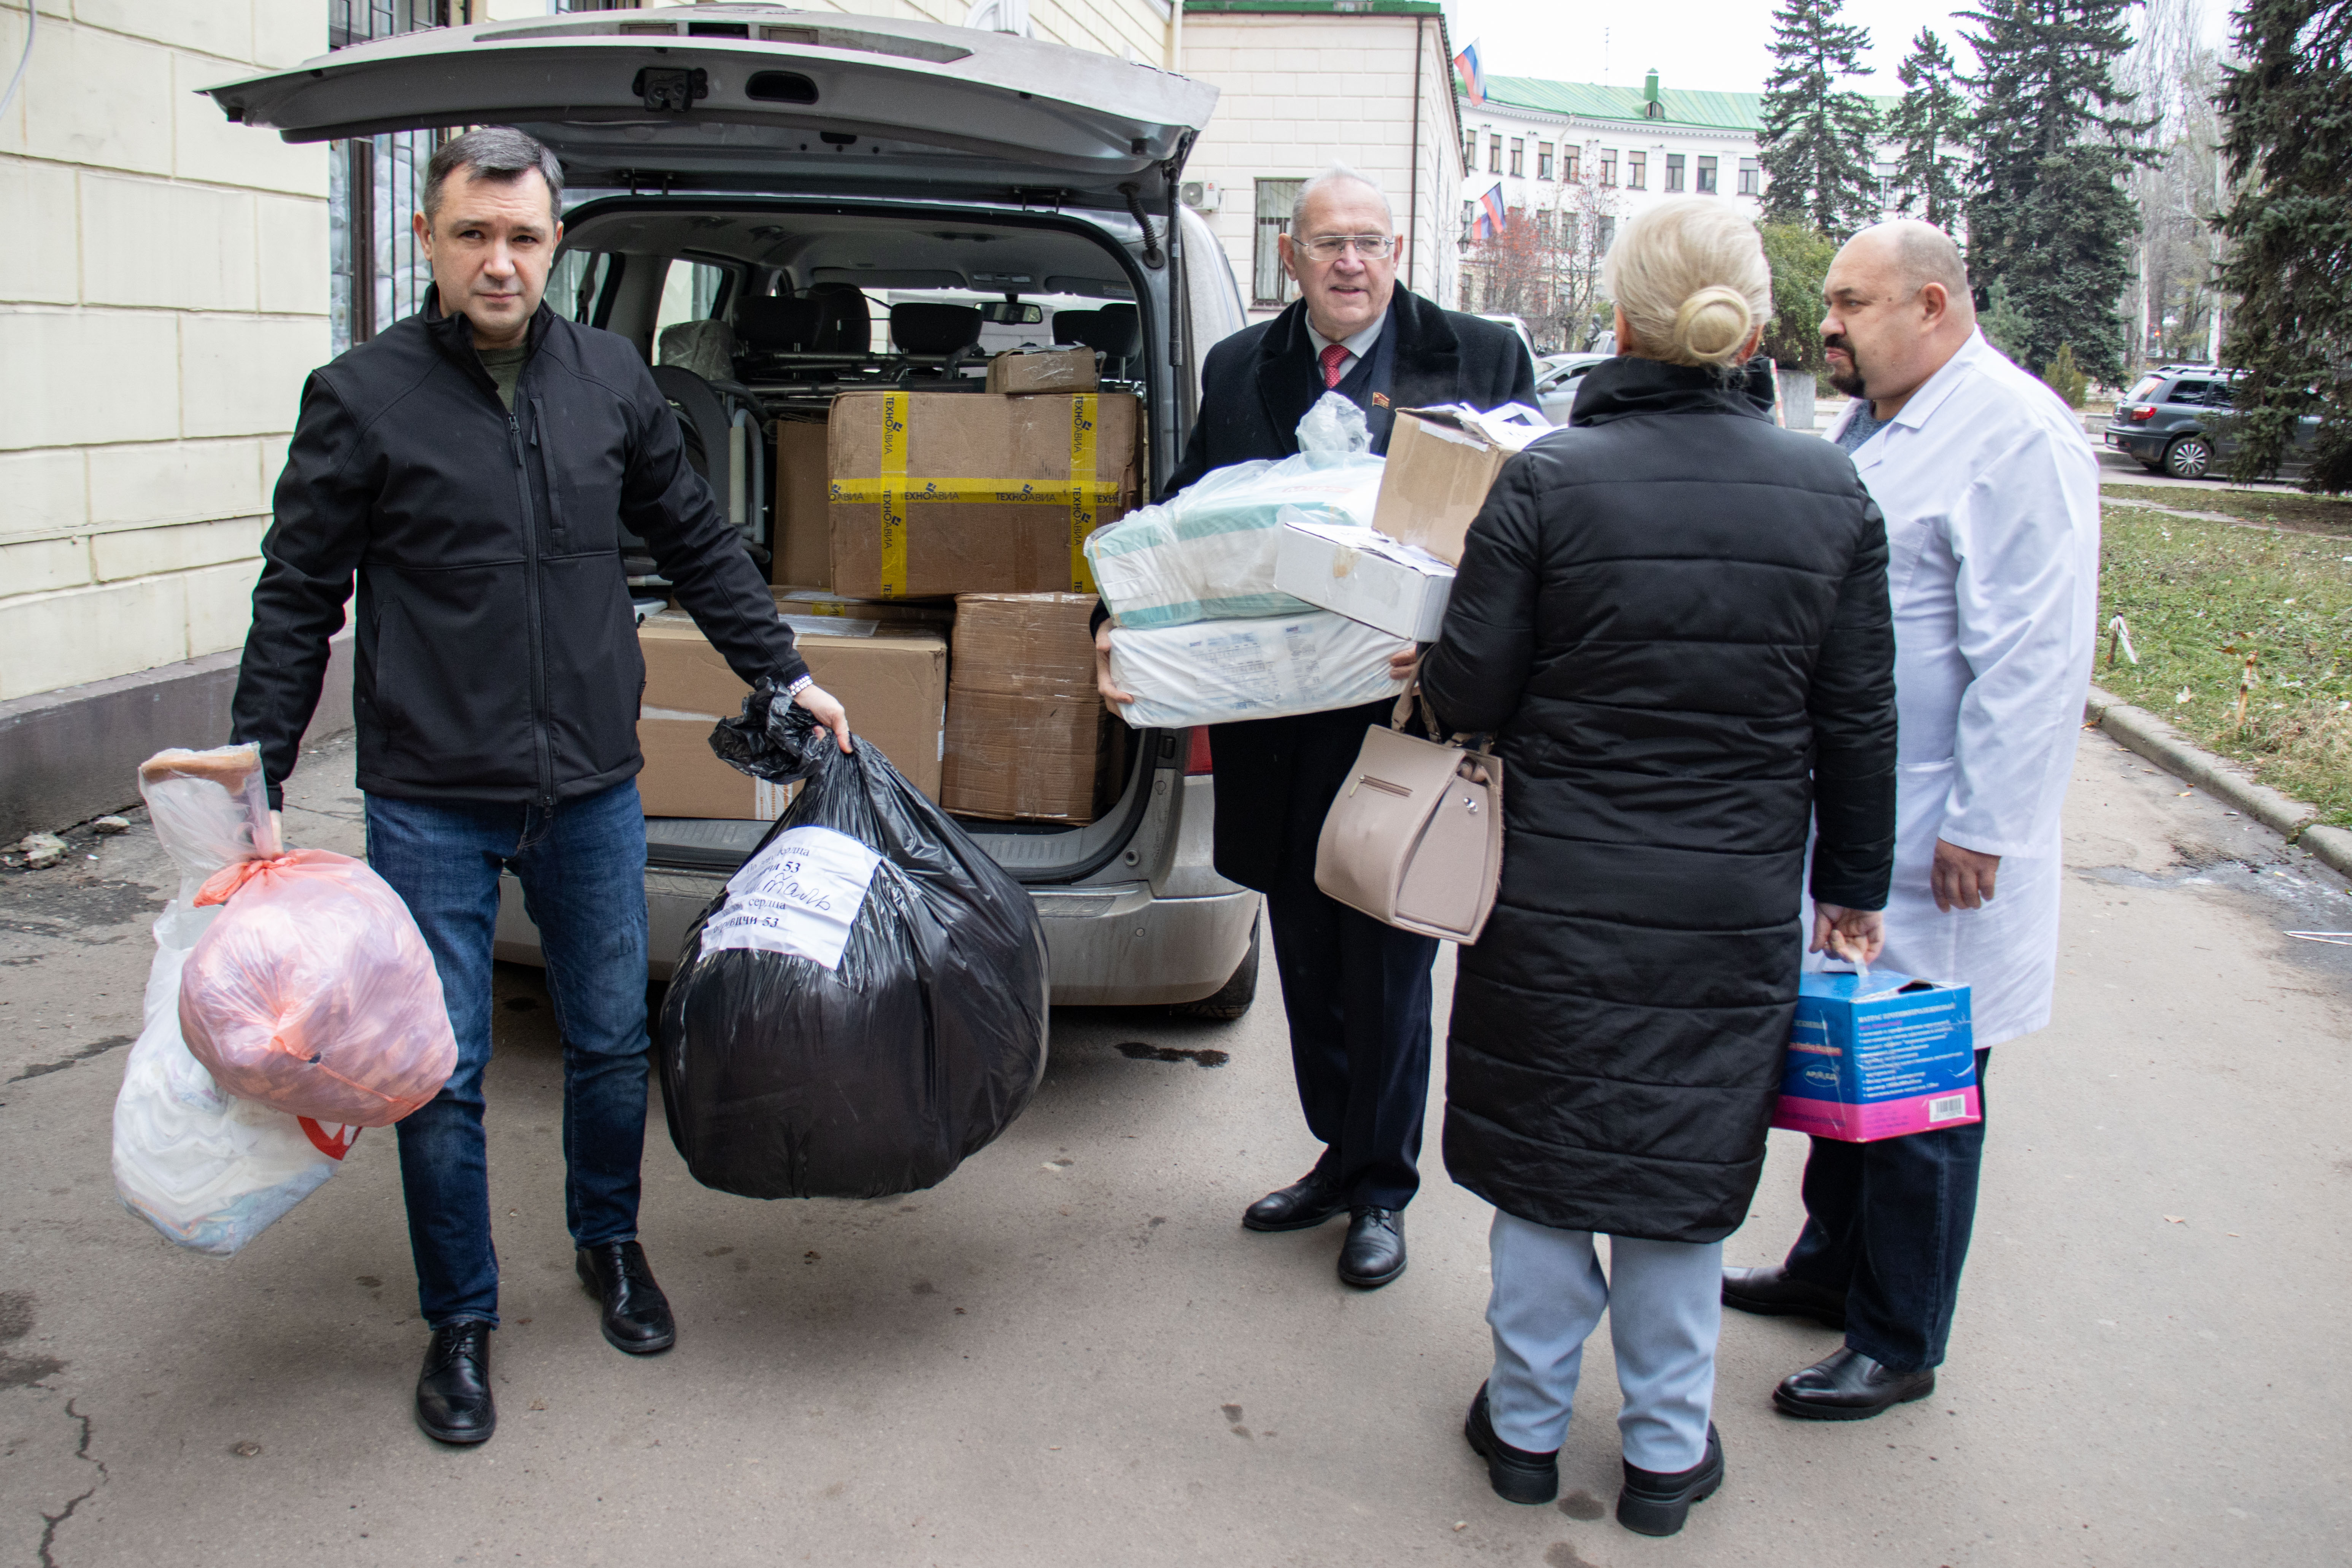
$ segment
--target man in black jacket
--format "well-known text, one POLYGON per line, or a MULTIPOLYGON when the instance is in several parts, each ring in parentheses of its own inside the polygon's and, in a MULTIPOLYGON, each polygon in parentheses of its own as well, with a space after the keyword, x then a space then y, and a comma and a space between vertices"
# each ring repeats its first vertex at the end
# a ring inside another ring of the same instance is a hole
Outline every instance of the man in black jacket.
MULTIPOLYGON (((1350 710, 1217 725, 1211 735, 1215 783, 1214 862, 1222 876, 1264 892, 1289 1026, 1297 1082, 1309 1131, 1327 1146, 1312 1172, 1252 1205, 1243 1218, 1249 1229, 1283 1232, 1322 1225, 1345 1207, 1352 1221, 1337 1266, 1342 1281, 1365 1289, 1386 1285, 1406 1268, 1401 1213, 1415 1193, 1431 1056, 1432 971, 1437 942, 1381 924, 1326 897, 1313 884, 1319 829, 1370 723, 1388 721, 1389 701, 1350 710)), ((1521 339, 1498 324, 1443 309, 1395 285, 1398 237, 1386 197, 1371 182, 1338 166, 1303 185, 1279 252, 1302 297, 1279 315, 1223 340, 1207 354, 1200 416, 1166 494, 1174 494, 1216 468, 1297 453, 1297 424, 1326 390, 1337 390, 1364 408, 1376 452, 1384 451, 1396 408, 1465 402, 1482 410, 1534 399, 1532 365, 1521 339)), ((1124 700, 1108 683, 1108 629, 1097 627, 1097 671, 1107 697, 1124 700)))
POLYGON ((428 1349, 415 1394, 418 1425, 445 1443, 481 1443, 495 1428, 487 1341, 498 1320, 483 1119, 494 931, 503 868, 516 873, 541 933, 564 1050, 566 1210, 582 1283, 601 1299, 604 1336, 620 1351, 650 1354, 675 1342, 672 1315, 635 1237, 647 1074, 646 854, 635 726, 644 676, 619 545, 623 529, 641 536, 701 628, 747 682, 766 676, 850 746, 845 713, 811 680, 761 578, 686 460, 676 419, 630 342, 558 317, 541 301, 560 237, 560 164, 538 142, 508 128, 484 128, 450 142, 433 158, 415 231, 436 280, 425 309, 311 375, 278 487, 232 713, 236 740, 259 743, 274 807, 319 695, 330 647, 357 580, 355 714, 370 862, 406 901, 433 953, 458 1047, 457 1068, 438 1096, 398 1124, 404 1190, 428 1349))

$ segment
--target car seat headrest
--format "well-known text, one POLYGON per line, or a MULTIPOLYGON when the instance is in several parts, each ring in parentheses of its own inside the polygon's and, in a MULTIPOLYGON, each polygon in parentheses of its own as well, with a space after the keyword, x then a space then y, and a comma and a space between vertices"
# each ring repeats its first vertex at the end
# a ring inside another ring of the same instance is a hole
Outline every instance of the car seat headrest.
POLYGON ((818 338, 824 313, 817 301, 794 298, 751 297, 739 300, 734 310, 735 334, 748 353, 818 353, 818 338))
POLYGON ((1141 351, 1141 339, 1139 312, 1133 304, 1110 304, 1094 311, 1057 311, 1055 320, 1056 340, 1077 342, 1095 349, 1114 359, 1130 359, 1141 351), (1072 335, 1067 339, 1062 338, 1066 321, 1072 335))
POLYGON ((966 306, 924 302, 905 302, 890 307, 890 330, 892 340, 901 353, 926 355, 947 355, 977 344, 983 321, 979 309, 966 306))

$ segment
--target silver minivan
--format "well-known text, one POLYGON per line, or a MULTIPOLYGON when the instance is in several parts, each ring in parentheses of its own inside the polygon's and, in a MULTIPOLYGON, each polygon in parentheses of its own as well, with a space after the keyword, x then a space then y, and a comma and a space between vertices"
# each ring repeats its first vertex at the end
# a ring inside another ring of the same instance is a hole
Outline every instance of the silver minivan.
MULTIPOLYGON (((777 317, 776 300, 841 324, 825 343, 774 346, 740 332, 731 363, 699 363, 718 404, 740 406, 746 429, 817 408, 850 387, 933 385, 980 372, 992 342, 1063 325, 1102 352, 1106 381, 1141 400, 1146 493, 1165 483, 1197 411, 1201 355, 1245 321, 1231 268, 1207 226, 1176 199, 1182 163, 1215 103, 1215 89, 1142 65, 1003 34, 753 4, 707 4, 670 10, 600 12, 414 33, 341 50, 285 70, 208 89, 231 119, 302 142, 484 123, 518 125, 551 147, 567 174, 566 234, 547 297, 554 309, 632 339, 651 361, 667 327, 777 317), (947 347, 937 330, 968 317, 929 309, 921 342, 878 330, 927 300, 986 321, 992 342, 947 347)), ((1088 825, 965 821, 973 837, 1030 890, 1048 936, 1056 1004, 1176 1005, 1207 1016, 1237 1017, 1255 993, 1260 899, 1213 871, 1206 731, 1153 731, 1135 734, 1112 804, 1088 825)), ((656 817, 648 819, 647 890, 656 977, 666 977, 689 923, 768 830, 763 821, 656 817)), ((756 553, 768 498, 723 426, 712 443, 689 442, 756 553)), ((510 879, 499 923, 499 956, 537 963, 539 941, 510 879)))

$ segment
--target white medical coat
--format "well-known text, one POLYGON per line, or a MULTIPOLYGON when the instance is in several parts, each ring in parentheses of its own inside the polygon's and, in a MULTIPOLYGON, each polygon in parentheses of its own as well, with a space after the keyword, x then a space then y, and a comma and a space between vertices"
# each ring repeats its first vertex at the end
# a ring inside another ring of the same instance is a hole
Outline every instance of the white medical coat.
POLYGON ((2074 411, 1977 334, 1853 455, 1859 475, 1886 518, 1898 715, 1898 840, 1881 965, 1895 971, 1970 984, 1976 1045, 1986 1047, 2042 1028, 2049 1020, 2055 973, 2062 863, 2061 809, 2074 759, 2095 645, 2099 552, 2098 461, 2074 411), (1937 839, 2000 858, 1996 897, 1979 910, 1937 911, 1928 879, 1937 839))

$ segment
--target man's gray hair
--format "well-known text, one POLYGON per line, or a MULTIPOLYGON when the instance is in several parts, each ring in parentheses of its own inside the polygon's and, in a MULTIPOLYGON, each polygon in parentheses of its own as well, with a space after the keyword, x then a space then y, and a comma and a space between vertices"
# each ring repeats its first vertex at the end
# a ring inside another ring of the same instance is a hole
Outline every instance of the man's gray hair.
POLYGON ((1319 191, 1336 184, 1351 184, 1363 186, 1379 198, 1389 214, 1388 224, 1391 232, 1394 231, 1393 209, 1385 192, 1377 181, 1342 163, 1334 163, 1302 184, 1294 201, 1287 232, 1295 236, 1298 234, 1309 199, 1319 191))
POLYGON ((543 178, 550 195, 551 219, 562 212, 562 173, 559 160, 541 142, 520 131, 503 126, 483 126, 468 132, 441 146, 429 162, 422 205, 428 224, 435 218, 446 180, 461 167, 468 171, 468 176, 509 184, 535 169, 543 178))

